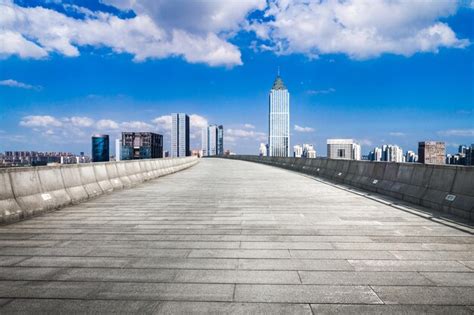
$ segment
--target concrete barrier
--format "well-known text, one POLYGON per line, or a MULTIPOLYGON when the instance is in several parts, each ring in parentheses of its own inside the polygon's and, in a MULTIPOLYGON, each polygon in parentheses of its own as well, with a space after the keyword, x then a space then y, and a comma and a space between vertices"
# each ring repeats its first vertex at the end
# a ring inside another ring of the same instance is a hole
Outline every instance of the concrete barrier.
POLYGON ((195 165, 199 160, 195 157, 182 158, 99 163, 53 166, 0 169, 0 223, 6 223, 16 221, 48 211, 58 209, 68 205, 79 203, 106 193, 140 184, 145 180, 149 180, 181 170, 195 165))
POLYGON ((443 165, 428 165, 413 163, 396 163, 342 160, 325 159, 321 158, 312 159, 246 156, 227 156, 227 158, 243 160, 261 163, 300 172, 323 178, 337 183, 341 183, 384 195, 453 215, 474 224, 474 167, 443 165))

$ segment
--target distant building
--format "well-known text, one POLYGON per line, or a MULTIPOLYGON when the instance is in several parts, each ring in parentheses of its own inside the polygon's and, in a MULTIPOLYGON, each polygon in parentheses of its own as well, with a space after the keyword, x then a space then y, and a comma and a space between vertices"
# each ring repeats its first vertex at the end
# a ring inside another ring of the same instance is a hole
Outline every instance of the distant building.
POLYGON ((405 155, 405 162, 412 163, 418 162, 418 156, 414 151, 408 150, 405 155))
POLYGON ((219 125, 217 128, 217 155, 224 155, 224 130, 222 125, 219 125))
POLYGON ((303 154, 302 156, 306 158, 316 158, 316 151, 313 146, 314 145, 308 144, 303 144, 303 154))
POLYGON ((109 136, 107 135, 101 134, 97 134, 92 136, 92 161, 95 162, 100 162, 109 161, 109 136))
POLYGON ((425 141, 423 142, 419 142, 418 147, 418 152, 419 162, 426 164, 445 164, 445 142, 429 141, 425 141))
POLYGON ((119 138, 115 140, 115 159, 116 161, 120 161, 121 159, 122 140, 122 139, 119 138))
POLYGON ((361 160, 361 149, 360 145, 356 143, 353 139, 327 139, 327 157, 331 159, 357 160, 361 160))
POLYGON ((224 155, 224 149, 223 145, 224 141, 224 133, 222 124, 218 126, 216 125, 210 125, 202 129, 202 146, 203 156, 207 156, 224 155))
POLYGON ((465 161, 466 161, 464 165, 470 166, 474 166, 474 144, 471 144, 470 148, 466 151, 466 156, 465 161))
POLYGON ((259 156, 267 156, 268 154, 268 145, 264 143, 260 143, 259 152, 259 156))
POLYGON ((197 149, 193 149, 191 152, 191 156, 201 157, 202 155, 202 150, 197 149))
POLYGON ((124 160, 142 159, 161 158, 163 157, 163 137, 162 135, 150 132, 122 132, 122 142, 121 159, 124 160))
POLYGON ((285 157, 291 157, 290 148, 290 95, 279 74, 278 74, 270 91, 269 98, 269 149, 268 156, 285 157))
POLYGON ((374 161, 400 162, 398 163, 400 163, 405 161, 405 157, 403 154, 403 149, 396 145, 392 145, 388 144, 390 145, 383 145, 382 148, 378 147, 374 148, 374 150, 369 153, 368 158, 369 160, 374 161))
POLYGON ((302 157, 303 153, 303 147, 300 145, 294 145, 293 148, 293 157, 300 158, 302 157))
POLYGON ((171 157, 182 157, 191 155, 190 148, 190 123, 189 116, 184 113, 173 113, 172 116, 171 144, 171 157))

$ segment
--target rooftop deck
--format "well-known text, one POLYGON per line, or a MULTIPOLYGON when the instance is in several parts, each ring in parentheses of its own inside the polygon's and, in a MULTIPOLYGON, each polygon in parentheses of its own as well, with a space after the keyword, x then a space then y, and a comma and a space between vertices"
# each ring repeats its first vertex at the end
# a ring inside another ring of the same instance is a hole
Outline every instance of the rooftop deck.
POLYGON ((474 312, 474 238, 472 234, 393 207, 293 172, 250 162, 220 159, 204 159, 192 168, 147 182, 135 188, 112 193, 83 203, 0 228, 0 313, 16 312, 177 313, 263 313, 304 314, 332 312, 366 313, 405 312, 409 313, 432 312, 467 314, 474 312))

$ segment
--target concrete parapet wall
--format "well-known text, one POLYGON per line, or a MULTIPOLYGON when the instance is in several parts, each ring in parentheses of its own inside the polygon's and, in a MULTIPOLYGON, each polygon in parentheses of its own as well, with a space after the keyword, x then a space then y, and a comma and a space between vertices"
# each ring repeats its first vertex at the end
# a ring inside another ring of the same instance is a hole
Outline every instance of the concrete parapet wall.
POLYGON ((453 215, 474 223, 474 167, 443 165, 430 165, 414 163, 396 163, 325 159, 321 158, 312 159, 245 156, 227 156, 227 158, 250 161, 266 164, 296 171, 327 179, 391 197, 453 215))
POLYGON ((140 183, 182 170, 195 165, 199 160, 195 157, 112 162, 36 167, 0 169, 0 223, 13 222, 48 211, 58 209, 68 205, 74 204, 108 193, 125 188, 129 188, 140 183))

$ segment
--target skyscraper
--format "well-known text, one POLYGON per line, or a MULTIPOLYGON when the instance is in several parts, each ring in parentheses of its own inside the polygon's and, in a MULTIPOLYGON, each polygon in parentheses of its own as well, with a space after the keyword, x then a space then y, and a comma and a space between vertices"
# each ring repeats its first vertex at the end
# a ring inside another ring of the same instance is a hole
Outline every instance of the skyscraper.
POLYGON ((222 125, 219 125, 217 128, 217 155, 224 155, 224 130, 222 125))
POLYGON ((445 142, 429 141, 425 141, 423 142, 419 142, 418 151, 419 162, 426 164, 445 164, 445 142))
POLYGON ((173 113, 172 116, 171 146, 171 157, 179 157, 190 156, 190 129, 189 116, 184 113, 173 113))
POLYGON ((142 159, 161 158, 163 157, 163 137, 162 135, 150 132, 122 132, 122 145, 121 156, 122 160, 142 159))
POLYGON ((202 129, 202 146, 203 156, 207 156, 224 155, 224 145, 223 147, 224 139, 224 130, 222 125, 216 126, 218 125, 210 125, 202 129))
POLYGON ((107 135, 101 134, 97 134, 92 136, 92 161, 95 162, 100 162, 109 161, 109 136, 107 135))
POLYGON ((327 157, 331 159, 361 160, 361 149, 360 145, 355 142, 351 139, 327 139, 327 157))
POLYGON ((284 157, 291 157, 290 148, 290 100, 289 102, 290 95, 283 81, 278 73, 269 94, 269 156, 284 157))

